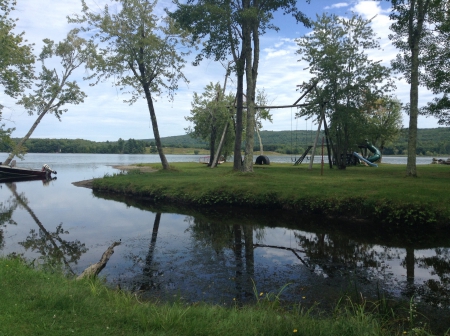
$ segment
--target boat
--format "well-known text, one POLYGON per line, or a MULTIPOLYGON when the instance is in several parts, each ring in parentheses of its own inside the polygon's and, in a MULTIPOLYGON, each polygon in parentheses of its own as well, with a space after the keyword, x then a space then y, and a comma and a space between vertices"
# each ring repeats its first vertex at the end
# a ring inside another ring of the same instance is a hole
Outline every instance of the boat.
POLYGON ((57 172, 52 170, 48 165, 44 164, 41 170, 17 167, 13 164, 9 166, 7 165, 0 165, 0 178, 13 177, 39 177, 46 178, 51 177, 51 174, 56 174, 57 172))

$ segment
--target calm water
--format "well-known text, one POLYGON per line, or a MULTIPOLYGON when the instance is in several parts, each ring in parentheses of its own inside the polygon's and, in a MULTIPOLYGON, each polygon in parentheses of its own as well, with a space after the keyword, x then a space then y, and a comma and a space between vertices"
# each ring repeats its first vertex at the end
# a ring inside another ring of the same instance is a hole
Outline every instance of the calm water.
MULTIPOLYGON (((204 210, 171 207, 167 205, 151 206, 147 202, 124 197, 96 194, 89 189, 72 186, 72 182, 99 177, 118 172, 109 165, 142 162, 158 162, 158 155, 29 154, 28 154, 25 161, 18 161, 18 166, 39 168, 45 162, 58 172, 57 179, 46 184, 36 181, 0 184, 0 255, 21 254, 42 264, 59 262, 66 263, 73 272, 78 274, 89 265, 98 261, 111 242, 121 239, 122 244, 115 249, 115 253, 101 274, 114 286, 140 291, 146 296, 168 300, 176 298, 190 302, 201 300, 224 304, 250 300, 253 296, 253 281, 257 292, 277 291, 281 286, 289 283, 284 297, 292 301, 309 303, 320 302, 324 305, 346 293, 360 293, 368 297, 375 297, 380 292, 399 298, 409 299, 412 295, 434 307, 450 307, 450 239, 442 235, 434 238, 386 236, 351 229, 347 231, 321 229, 321 224, 330 220, 323 218, 294 218, 282 213, 256 211, 249 214, 238 209, 204 210)), ((198 161, 198 156, 169 156, 169 162, 198 161)), ((275 162, 289 162, 290 157, 270 157, 275 162)), ((406 158, 385 157, 385 162, 395 163, 406 158)), ((430 163, 432 158, 419 158, 421 164, 430 163)))

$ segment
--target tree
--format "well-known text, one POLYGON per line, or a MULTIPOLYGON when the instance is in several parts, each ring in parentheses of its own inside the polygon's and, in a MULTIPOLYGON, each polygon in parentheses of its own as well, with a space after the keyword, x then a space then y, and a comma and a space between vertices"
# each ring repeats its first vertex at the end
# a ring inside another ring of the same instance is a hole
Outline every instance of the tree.
MULTIPOLYGON (((191 111, 191 115, 184 118, 194 124, 192 128, 191 126, 185 129, 192 137, 201 139, 209 142, 210 146, 210 161, 208 165, 212 166, 216 150, 220 140, 222 133, 221 131, 231 119, 230 108, 234 102, 234 97, 231 95, 223 96, 223 90, 219 83, 214 84, 210 83, 205 87, 205 91, 200 95, 194 92, 191 111)), ((229 129, 226 133, 226 138, 225 143, 230 145, 235 137, 229 129)), ((225 145, 226 155, 228 146, 225 145)))
MULTIPOLYGON (((271 121, 269 122, 273 123, 272 116, 270 113, 270 109, 262 108, 257 108, 255 114, 255 130, 257 134, 259 141, 260 155, 263 155, 263 147, 262 140, 260 135, 260 131, 263 127, 262 124, 262 120, 271 121)), ((256 102, 257 106, 267 106, 268 104, 268 100, 267 95, 264 89, 264 88, 261 90, 257 89, 256 102)))
POLYGON ((145 97, 150 115, 155 142, 159 154, 163 169, 169 169, 169 165, 163 151, 159 132, 154 104, 154 96, 160 96, 164 90, 168 93, 169 99, 173 99, 174 92, 178 87, 178 80, 188 81, 182 72, 185 62, 183 58, 187 53, 180 52, 179 48, 187 36, 185 32, 181 30, 169 19, 160 20, 153 13, 156 1, 140 0, 114 0, 122 6, 117 8, 116 13, 111 13, 107 5, 100 14, 96 14, 90 10, 85 1, 82 0, 82 16, 76 15, 72 18, 69 18, 69 22, 83 25, 81 30, 87 34, 91 34, 91 39, 99 42, 97 62, 91 67, 96 71, 97 81, 112 79, 114 85, 119 87, 123 90, 129 88, 131 97, 124 101, 132 104, 142 97, 145 97))
MULTIPOLYGON (((23 32, 18 34, 14 32, 16 25, 16 20, 10 17, 16 3, 14 0, 0 0, 0 84, 5 94, 16 99, 23 90, 30 87, 32 79, 34 75, 34 64, 35 60, 32 51, 32 45, 25 43, 23 32)), ((0 125, 0 141, 9 145, 11 144, 10 135, 15 129, 3 129, 4 125, 0 125)), ((2 111, 4 106, 0 103, 0 122, 2 119, 2 111)))
MULTIPOLYGON (((6 95, 16 98, 22 90, 30 86, 34 73, 33 74, 34 57, 32 51, 32 45, 28 44, 24 44, 24 32, 17 34, 13 32, 16 26, 16 20, 12 19, 10 15, 16 5, 16 1, 12 0, 0 0, 0 84, 3 88, 6 95)), ((1 113, 1 105, 0 108, 1 113)))
POLYGON ((365 51, 369 49, 379 49, 379 45, 370 26, 370 21, 355 15, 349 19, 342 18, 335 15, 329 15, 324 14, 312 23, 313 32, 297 40, 299 47, 298 54, 302 55, 302 59, 309 63, 309 72, 315 76, 310 83, 303 83, 305 90, 317 83, 316 97, 311 106, 300 111, 300 115, 306 115, 322 120, 322 108, 330 122, 330 132, 335 146, 334 157, 339 169, 346 169, 346 155, 349 149, 364 138, 366 119, 364 113, 366 106, 370 106, 392 88, 389 69, 381 65, 379 61, 370 60, 365 51))
POLYGON ((450 58, 450 4, 444 0, 437 3, 433 3, 432 11, 430 11, 428 21, 431 21, 432 33, 427 35, 424 39, 425 48, 428 52, 420 54, 425 70, 421 77, 428 89, 438 96, 434 98, 432 102, 428 102, 426 106, 422 107, 420 111, 421 114, 431 115, 437 118, 440 125, 445 125, 450 126, 450 80, 448 74, 450 71, 450 66, 448 61, 450 58))
POLYGON ((393 43, 402 53, 397 55, 396 59, 392 63, 393 68, 404 75, 410 86, 410 101, 408 106, 409 116, 408 152, 407 161, 407 176, 417 177, 416 161, 417 133, 419 107, 418 109, 419 83, 420 71, 423 70, 423 62, 420 61, 420 53, 425 47, 425 37, 429 35, 429 28, 427 24, 428 15, 432 7, 440 3, 440 0, 391 0, 392 4, 392 12, 389 17, 395 22, 390 26, 394 33, 389 36, 393 43))
POLYGON ((366 112, 368 120, 366 130, 367 138, 371 140, 372 143, 380 149, 381 153, 387 144, 390 144, 398 138, 402 129, 402 122, 401 103, 396 99, 391 99, 379 99, 371 106, 369 106, 366 112))
POLYGON ((297 9, 297 0, 270 0, 266 1, 252 0, 233 0, 229 1, 211 0, 191 0, 186 4, 182 4, 178 1, 174 0, 178 10, 169 14, 183 27, 190 30, 194 41, 207 38, 197 59, 198 62, 204 57, 212 57, 216 60, 224 60, 231 54, 234 62, 237 79, 237 89, 236 134, 234 152, 234 161, 233 170, 241 170, 241 146, 243 127, 244 74, 246 81, 246 105, 247 109, 246 126, 247 124, 245 155, 243 168, 245 172, 253 172, 253 153, 255 125, 255 96, 259 63, 259 51, 260 46, 259 37, 268 29, 279 29, 270 23, 274 12, 281 9, 286 13, 292 14, 297 20, 307 25, 308 21, 304 14, 297 9))
POLYGON ((42 63, 42 69, 37 79, 34 92, 27 95, 23 95, 18 104, 23 105, 30 115, 36 113, 38 117, 26 135, 22 138, 9 155, 4 164, 9 164, 14 156, 22 152, 24 143, 27 141, 42 119, 48 113, 53 113, 60 121, 62 113, 67 112, 67 108, 63 109, 62 107, 67 104, 78 104, 84 102, 85 94, 79 87, 76 81, 68 81, 75 70, 84 64, 88 65, 94 51, 92 43, 88 42, 77 35, 78 30, 71 30, 63 41, 55 44, 53 40, 44 39, 44 46, 39 58, 42 63), (46 67, 45 61, 54 57, 60 59, 59 69, 46 67))

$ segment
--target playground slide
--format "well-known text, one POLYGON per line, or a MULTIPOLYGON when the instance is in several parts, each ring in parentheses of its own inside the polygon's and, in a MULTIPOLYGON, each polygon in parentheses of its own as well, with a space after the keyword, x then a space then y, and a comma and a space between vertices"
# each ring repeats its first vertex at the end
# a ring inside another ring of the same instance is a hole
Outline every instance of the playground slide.
POLYGON ((362 157, 362 156, 355 152, 353 152, 353 155, 357 157, 359 160, 363 161, 369 165, 370 166, 374 167, 378 167, 378 165, 369 161, 369 160, 362 157))
POLYGON ((366 141, 366 145, 369 150, 373 153, 374 153, 373 155, 367 158, 367 160, 373 163, 374 162, 378 161, 381 157, 381 153, 378 148, 377 148, 371 144, 372 143, 367 140, 366 141))

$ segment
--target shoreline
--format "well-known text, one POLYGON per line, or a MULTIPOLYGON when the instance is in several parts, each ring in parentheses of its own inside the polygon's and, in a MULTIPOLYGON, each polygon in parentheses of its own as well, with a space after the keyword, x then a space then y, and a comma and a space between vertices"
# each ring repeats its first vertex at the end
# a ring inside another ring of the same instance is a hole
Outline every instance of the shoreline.
MULTIPOLYGON (((138 170, 143 173, 156 172, 157 170, 149 166, 126 165, 125 165, 110 165, 114 168, 123 171, 138 170)), ((89 180, 84 180, 80 181, 72 182, 73 185, 77 187, 84 187, 89 189, 93 189, 93 183, 95 179, 87 179, 89 180)))

